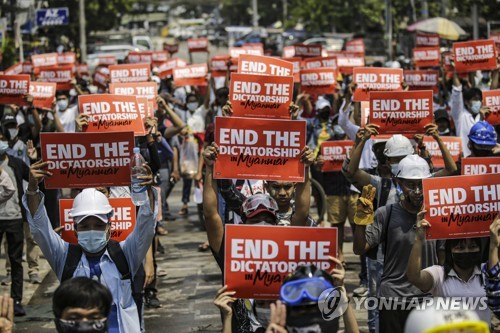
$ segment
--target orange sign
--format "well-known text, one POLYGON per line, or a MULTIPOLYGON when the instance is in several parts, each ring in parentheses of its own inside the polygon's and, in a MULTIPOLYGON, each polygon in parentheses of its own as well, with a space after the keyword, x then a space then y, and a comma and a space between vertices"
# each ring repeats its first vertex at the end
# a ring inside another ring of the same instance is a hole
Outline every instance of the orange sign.
POLYGON ((144 82, 149 81, 151 75, 150 66, 149 64, 121 64, 119 65, 113 65, 109 66, 110 75, 111 83, 120 82, 126 83, 129 82, 144 82))
POLYGON ((293 76, 293 64, 287 61, 276 58, 264 56, 258 56, 245 54, 241 54, 239 58, 238 65, 238 73, 245 74, 265 75, 284 76, 293 76))
POLYGON ((56 90, 56 83, 42 82, 31 82, 29 86, 29 92, 33 97, 33 105, 38 108, 47 108, 52 109, 53 103, 55 98, 56 90))
POLYGON ((353 95, 353 101, 368 101, 370 91, 401 91, 402 89, 401 84, 403 80, 403 70, 401 69, 382 68, 362 67, 353 68, 353 82, 358 83, 353 95))
POLYGON ((168 61, 168 57, 169 55, 167 51, 154 51, 156 52, 152 52, 152 62, 156 65, 160 64, 166 61, 168 61))
POLYGON ((102 132, 98 133, 40 133, 40 143, 42 154, 42 159, 48 163, 48 170, 54 174, 45 180, 45 186, 50 189, 63 188, 80 188, 110 186, 129 186, 131 182, 130 173, 130 165, 134 142, 133 132, 117 132, 111 133, 102 132))
POLYGON ((98 66, 106 66, 115 65, 117 62, 116 57, 111 55, 112 56, 99 56, 98 59, 98 66))
POLYGON ((301 44, 298 44, 294 45, 294 55, 292 56, 305 58, 312 57, 321 57, 322 55, 322 46, 319 44, 313 44, 307 45, 301 44))
POLYGON ((57 83, 57 90, 70 90, 71 86, 70 82, 74 76, 74 65, 66 65, 52 68, 41 68, 38 76, 41 80, 41 81, 57 83))
POLYGON ((218 55, 213 57, 210 61, 210 69, 212 77, 225 77, 228 69, 228 62, 231 56, 227 55, 218 55))
POLYGON ((339 68, 340 73, 350 75, 353 73, 353 67, 365 67, 365 61, 364 57, 356 53, 342 52, 337 52, 331 55, 336 56, 337 60, 337 65, 339 68))
POLYGON ((434 94, 438 92, 439 71, 435 70, 404 70, 404 77, 406 83, 407 83, 411 90, 433 90, 434 94))
POLYGON ((495 45, 495 41, 491 40, 474 40, 476 41, 458 42, 453 44, 454 59, 457 72, 474 72, 478 70, 495 70, 497 67, 497 54, 495 45))
POLYGON ((439 47, 440 45, 440 36, 437 34, 421 34, 417 33, 416 36, 416 47, 439 47))
POLYGON ((180 68, 185 67, 187 66, 187 62, 181 59, 177 58, 172 58, 163 63, 158 66, 159 70, 159 77, 163 79, 164 78, 172 75, 174 67, 175 68, 180 68))
POLYGON ((141 136, 145 135, 144 125, 140 115, 140 111, 135 96, 126 96, 106 94, 95 94, 91 95, 80 95, 78 98, 79 112, 89 116, 88 120, 89 124, 82 130, 87 133, 104 132, 125 132, 132 131, 137 136, 141 136))
POLYGON ((500 173, 500 157, 471 157, 462 159, 462 175, 475 175, 492 174, 496 174, 500 173))
POLYGON ((155 110, 157 107, 156 101, 157 93, 157 89, 156 82, 141 82, 139 83, 111 83, 109 86, 109 90, 110 94, 123 95, 140 97, 141 96, 146 97, 149 101, 153 103, 155 110))
POLYGON ((247 50, 246 54, 251 55, 259 56, 263 56, 264 54, 264 45, 261 43, 245 43, 247 44, 243 44, 242 47, 247 50))
POLYGON ((87 64, 76 64, 75 67, 76 73, 80 76, 85 75, 89 75, 89 69, 87 64))
POLYGON ((138 52, 129 52, 127 57, 128 61, 128 63, 133 64, 150 64, 154 61, 153 60, 152 52, 149 52, 142 51, 138 52))
POLYGON ((293 65, 293 72, 294 82, 300 82, 300 74, 302 62, 301 58, 295 57, 291 57, 293 58, 284 58, 284 60, 285 60, 292 63, 293 65))
POLYGON ((148 101, 147 97, 138 96, 136 97, 140 115, 141 115, 141 119, 143 119, 143 121, 145 117, 154 117, 154 109, 153 104, 148 101))
POLYGON ((361 109, 361 127, 365 127, 369 122, 370 112, 370 105, 369 101, 361 101, 360 105, 361 109))
POLYGON ((293 89, 293 77, 263 75, 259 75, 232 73, 230 84, 230 98, 232 105, 234 116, 246 117, 290 119, 289 106, 292 101, 293 89))
POLYGON ((500 210, 500 174, 490 174, 486 175, 474 175, 439 178, 429 178, 423 180, 424 204, 427 211, 426 218, 431 223, 431 228, 427 230, 426 240, 443 239, 481 237, 489 236, 489 227, 500 210))
POLYGON ((73 52, 68 52, 64 53, 58 54, 57 59, 59 65, 74 65, 76 62, 76 54, 73 52))
POLYGON ((8 68, 4 71, 4 75, 16 75, 23 74, 23 64, 21 63, 16 63, 8 68))
POLYGON ((173 69, 173 74, 174 82, 176 86, 204 86, 208 84, 206 78, 208 71, 207 64, 194 64, 196 65, 191 65, 181 68, 177 68, 173 69))
POLYGON ((58 54, 56 53, 48 53, 46 54, 32 55, 31 58, 33 65, 33 67, 45 67, 56 66, 58 63, 58 54))
POLYGON ((208 50, 209 42, 207 38, 191 38, 187 40, 187 44, 189 52, 193 53, 194 52, 207 52, 208 50))
POLYGON ((335 69, 331 68, 318 68, 316 69, 307 69, 301 70, 300 74, 301 90, 308 93, 325 94, 330 94, 335 92, 337 73, 335 69))
MULTIPOLYGON (((425 145, 427 151, 431 157, 434 168, 445 168, 445 164, 443 158, 442 153, 437 142, 431 137, 425 136, 423 141, 425 145)), ((462 153, 462 141, 460 137, 441 136, 441 139, 449 151, 454 161, 458 162, 462 153)))
POLYGON ((440 48, 438 47, 419 47, 413 49, 413 59, 415 62, 416 67, 420 68, 433 67, 439 67, 441 59, 440 48))
POLYGON ((282 58, 291 58, 296 57, 295 51, 295 47, 293 46, 285 46, 287 47, 283 47, 282 56, 282 58))
POLYGON ((491 112, 486 119, 490 124, 495 125, 500 125, 500 88, 495 90, 485 91, 482 92, 483 98, 483 105, 486 107, 490 107, 491 112))
POLYGON ((26 61, 22 63, 23 67, 23 74, 31 74, 33 71, 33 66, 31 62, 27 61, 26 61))
POLYGON ((178 52, 179 48, 179 44, 164 44, 163 47, 163 49, 167 51, 171 55, 178 52))
POLYGON ((30 75, 0 75, 0 104, 7 104, 26 105, 26 100, 24 99, 24 95, 28 94, 29 90, 30 80, 30 75))
POLYGON ((317 267, 328 272, 334 268, 334 264, 328 260, 329 256, 336 257, 338 252, 337 241, 337 228, 284 227, 276 226, 232 225, 226 224, 225 233, 224 284, 228 284, 228 290, 236 291, 235 297, 247 299, 279 299, 279 291, 285 277, 295 271, 298 266, 313 264, 317 267))
POLYGON ((94 85, 98 86, 99 87, 104 90, 106 89, 108 84, 109 78, 109 69, 106 67, 98 67, 94 73, 93 78, 94 85))
POLYGON ((352 53, 365 54, 365 47, 364 40, 361 38, 357 38, 359 39, 354 39, 346 42, 346 51, 352 53))
MULTIPOLYGON (((110 219, 111 225, 111 239, 119 242, 125 240, 132 231, 134 230, 136 222, 136 208, 131 199, 129 198, 108 198, 109 202, 114 210, 114 216, 110 219)), ((78 242, 74 229, 74 221, 70 215, 70 211, 73 205, 73 199, 63 199, 59 201, 59 213, 62 229, 61 234, 61 238, 68 243, 77 244, 78 242)))
POLYGON ((380 134, 404 134, 411 135, 419 133, 425 133, 424 126, 433 122, 433 95, 432 91, 412 91, 408 92, 370 92, 370 122, 380 126, 379 131, 380 134))
POLYGON ((326 141, 321 144, 321 155, 323 156, 324 162, 321 171, 324 172, 340 172, 342 169, 342 165, 353 146, 353 142, 349 140, 344 140, 340 141, 326 141))
POLYGON ((306 58, 304 61, 304 65, 305 69, 311 69, 325 67, 337 69, 337 62, 336 57, 332 56, 328 56, 330 57, 326 57, 306 58))
POLYGON ((214 178, 221 179, 250 179, 304 182, 304 164, 300 162, 300 154, 305 145, 306 133, 306 121, 291 120, 256 119, 231 117, 216 117, 215 128, 215 140, 220 150, 214 169, 214 178))

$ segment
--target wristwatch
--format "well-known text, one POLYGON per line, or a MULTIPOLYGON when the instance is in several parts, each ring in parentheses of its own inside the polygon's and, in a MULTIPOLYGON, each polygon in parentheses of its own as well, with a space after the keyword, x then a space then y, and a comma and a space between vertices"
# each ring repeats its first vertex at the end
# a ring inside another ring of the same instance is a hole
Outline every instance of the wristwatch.
POLYGON ((38 195, 36 194, 40 193, 39 188, 36 189, 36 191, 30 191, 28 188, 28 186, 25 191, 26 194, 31 196, 38 195))

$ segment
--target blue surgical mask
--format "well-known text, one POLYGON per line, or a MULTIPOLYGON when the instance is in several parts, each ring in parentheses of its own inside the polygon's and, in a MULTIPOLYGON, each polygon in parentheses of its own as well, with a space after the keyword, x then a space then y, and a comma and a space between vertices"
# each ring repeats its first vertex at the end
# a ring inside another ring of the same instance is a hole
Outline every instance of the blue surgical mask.
POLYGON ((5 154, 9 147, 9 145, 7 141, 0 141, 0 156, 5 154))
POLYGON ((57 104, 59 111, 65 111, 67 109, 68 105, 68 100, 66 99, 62 99, 57 101, 57 104))
POLYGON ((480 111, 482 104, 482 102, 480 101, 472 101, 471 104, 471 112, 475 115, 477 115, 480 111))
POLYGON ((390 164, 391 168, 391 173, 395 176, 397 176, 398 172, 398 168, 399 164, 397 163, 392 163, 394 164, 390 164))
POLYGON ((91 253, 96 253, 102 250, 106 246, 108 241, 107 236, 107 232, 98 230, 92 230, 88 231, 82 231, 77 233, 78 237, 78 243, 86 252, 91 253))

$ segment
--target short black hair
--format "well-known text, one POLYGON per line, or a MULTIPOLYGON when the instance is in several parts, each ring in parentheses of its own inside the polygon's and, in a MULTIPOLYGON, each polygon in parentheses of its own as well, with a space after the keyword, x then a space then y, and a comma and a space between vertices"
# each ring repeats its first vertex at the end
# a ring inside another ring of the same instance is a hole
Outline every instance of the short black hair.
POLYGON ((464 90, 463 95, 463 97, 464 101, 468 101, 477 96, 479 96, 479 98, 482 102, 482 92, 480 89, 476 88, 470 88, 472 89, 464 90))
POLYGON ((57 99, 58 96, 63 96, 63 95, 67 97, 68 99, 69 97, 69 93, 66 91, 61 90, 57 90, 55 95, 57 99))
POLYGON ((218 98, 223 97, 228 98, 229 94, 229 89, 226 87, 223 87, 216 89, 215 94, 217 99, 218 98))
POLYGON ((112 296, 109 290, 105 286, 98 282, 86 277, 76 277, 65 281, 56 289, 53 295, 53 311, 55 318, 61 318, 63 311, 67 308, 83 308, 85 309, 98 308, 102 315, 108 318, 112 303, 112 296))

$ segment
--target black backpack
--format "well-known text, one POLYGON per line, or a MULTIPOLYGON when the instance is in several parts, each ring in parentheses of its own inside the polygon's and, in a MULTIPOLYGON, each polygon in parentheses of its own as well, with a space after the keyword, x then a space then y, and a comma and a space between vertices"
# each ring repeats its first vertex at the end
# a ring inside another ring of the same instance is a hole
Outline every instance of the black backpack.
MULTIPOLYGON (((386 205, 391 187, 392 183, 392 179, 386 178, 381 178, 382 182, 381 191, 379 198, 375 203, 374 201, 374 210, 375 210, 386 205)), ((369 258, 373 260, 377 260, 377 256, 378 246, 375 246, 367 251, 365 255, 369 258)), ((385 235, 387 238, 388 223, 386 225, 385 235)), ((388 220, 390 220, 390 215, 392 212, 392 207, 391 207, 389 216, 388 220)), ((386 240, 385 238, 384 241, 386 240)))

